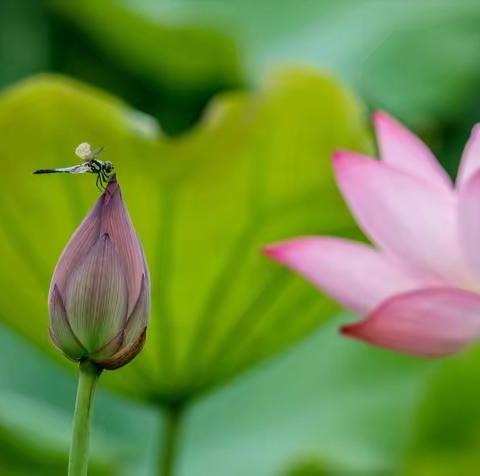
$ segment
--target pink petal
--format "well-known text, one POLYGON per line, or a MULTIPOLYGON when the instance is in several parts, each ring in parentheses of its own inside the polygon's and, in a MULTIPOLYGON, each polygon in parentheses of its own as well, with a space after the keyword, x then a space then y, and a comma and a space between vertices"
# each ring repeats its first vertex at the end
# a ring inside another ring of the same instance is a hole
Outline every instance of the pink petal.
POLYGON ((148 324, 148 320, 150 312, 150 293, 149 284, 146 278, 144 276, 141 281, 140 295, 127 322, 125 329, 125 337, 123 346, 128 346, 132 344, 136 341, 146 328, 148 324))
POLYGON ((452 184, 450 178, 429 149, 418 137, 389 115, 383 111, 379 111, 374 114, 374 122, 381 159, 388 164, 397 169, 429 181, 430 182, 443 187, 451 188, 452 184))
POLYGON ((392 295, 405 291, 425 287, 432 280, 407 268, 399 260, 378 251, 367 245, 346 240, 323 237, 304 237, 269 246, 264 250, 266 254, 275 260, 292 268, 300 273, 338 301, 347 308, 361 314, 365 314, 371 311, 381 302, 392 295))
POLYGON ((122 336, 121 347, 116 350, 115 353, 108 355, 109 348, 94 356, 95 361, 103 368, 114 369, 121 367, 131 361, 141 350, 145 341, 150 309, 150 286, 147 277, 142 277, 141 284, 140 295, 129 318, 124 330, 122 332, 122 336))
POLYGON ((85 258, 100 237, 105 234, 109 235, 120 258, 125 272, 129 299, 128 304, 130 313, 138 298, 143 274, 149 276, 142 249, 122 199, 120 189, 116 180, 112 179, 103 193, 87 216, 77 229, 64 250, 55 270, 51 286, 57 285, 60 290, 64 295, 68 278, 85 258))
POLYGON ((76 360, 88 354, 87 350, 82 345, 74 334, 67 317, 67 315, 62 297, 57 286, 54 286, 49 298, 49 309, 50 321, 49 334, 55 346, 59 348, 62 352, 70 358, 76 360))
POLYGON ((56 266, 51 283, 50 294, 56 284, 61 293, 65 293, 67 279, 77 267, 85 258, 100 237, 100 220, 102 215, 103 201, 102 197, 100 197, 70 239, 65 248, 56 266))
POLYGON ((469 179, 473 177, 474 174, 480 170, 480 124, 476 124, 473 128, 469 139, 464 149, 457 177, 456 185, 460 187, 467 183, 469 179))
POLYGON ((410 354, 425 356, 441 356, 455 353, 460 351, 480 337, 480 295, 467 291, 451 288, 436 288, 419 290, 394 296, 381 305, 363 321, 342 327, 342 333, 378 346, 410 354))
POLYGON ((108 235, 104 235, 92 249, 85 259, 77 268, 68 280, 65 296, 66 311, 73 330, 78 339, 89 352, 96 352, 117 335, 125 327, 127 316, 127 305, 128 297, 122 263, 108 235))
POLYGON ((480 277, 480 170, 459 190, 458 209, 458 214, 461 244, 462 244, 468 263, 475 272, 478 277, 480 277))
POLYGON ((450 282, 463 282, 469 278, 460 248, 456 218, 456 198, 453 192, 448 191, 428 182, 393 168, 384 163, 351 153, 343 152, 335 154, 334 163, 338 184, 359 224, 370 238, 382 249, 396 255, 418 269, 433 273, 450 282))
POLYGON ((105 198, 100 233, 102 234, 107 233, 110 237, 122 261, 125 273, 129 297, 128 308, 128 313, 132 312, 139 295, 143 276, 147 274, 146 266, 141 245, 137 237, 128 213, 125 207, 117 182, 113 180, 109 183, 105 192, 105 198))

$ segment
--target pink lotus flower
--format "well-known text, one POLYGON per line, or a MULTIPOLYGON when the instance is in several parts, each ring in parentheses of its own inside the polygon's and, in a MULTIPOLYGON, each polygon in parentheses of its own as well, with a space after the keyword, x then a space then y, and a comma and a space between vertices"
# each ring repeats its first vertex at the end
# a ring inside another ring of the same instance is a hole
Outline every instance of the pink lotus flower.
POLYGON ((150 302, 150 290, 148 272, 141 246, 124 205, 119 186, 113 178, 102 195, 69 241, 55 269, 49 293, 50 335, 53 342, 65 355, 74 360, 91 360, 102 368, 113 369, 124 365, 134 358, 143 347, 148 321, 150 302))
POLYGON ((296 270, 346 307, 365 318, 361 321, 344 326, 341 331, 347 335, 380 346, 415 355, 438 356, 456 353, 480 337, 480 124, 475 127, 464 150, 455 186, 426 146, 413 134, 385 113, 377 112, 374 120, 381 160, 377 160, 350 152, 336 152, 333 162, 338 186, 358 223, 374 245, 369 245, 331 237, 304 237, 269 246, 265 251, 268 256, 296 270))

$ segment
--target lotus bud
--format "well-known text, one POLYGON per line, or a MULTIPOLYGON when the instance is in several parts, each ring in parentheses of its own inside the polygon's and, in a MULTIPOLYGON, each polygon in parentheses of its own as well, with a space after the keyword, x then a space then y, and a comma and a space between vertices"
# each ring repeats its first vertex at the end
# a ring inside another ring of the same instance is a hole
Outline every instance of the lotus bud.
POLYGON ((97 202, 73 235, 62 254, 53 275, 49 295, 50 337, 54 344, 69 358, 76 361, 90 360, 103 369, 116 369, 130 362, 141 350, 145 341, 150 305, 150 292, 149 275, 142 248, 125 207, 117 180, 112 178, 97 202))

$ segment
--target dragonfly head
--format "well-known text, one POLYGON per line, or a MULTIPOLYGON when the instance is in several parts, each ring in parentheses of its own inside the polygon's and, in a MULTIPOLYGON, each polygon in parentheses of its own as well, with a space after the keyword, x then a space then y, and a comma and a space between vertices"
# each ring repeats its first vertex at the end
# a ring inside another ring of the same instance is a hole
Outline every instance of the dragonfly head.
POLYGON ((112 162, 108 161, 107 161, 103 163, 103 166, 105 173, 109 175, 113 173, 114 169, 114 166, 112 162))

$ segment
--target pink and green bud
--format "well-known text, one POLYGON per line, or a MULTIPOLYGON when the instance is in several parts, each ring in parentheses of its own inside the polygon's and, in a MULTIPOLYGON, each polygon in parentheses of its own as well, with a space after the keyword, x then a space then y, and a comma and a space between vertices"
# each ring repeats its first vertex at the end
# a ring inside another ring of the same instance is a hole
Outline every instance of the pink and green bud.
POLYGON ((88 359, 105 369, 116 369, 130 362, 141 350, 145 340, 150 304, 150 292, 149 275, 142 248, 123 202, 117 181, 113 178, 102 195, 73 235, 62 254, 54 272, 49 293, 50 336, 54 344, 68 357, 77 361, 88 359))

